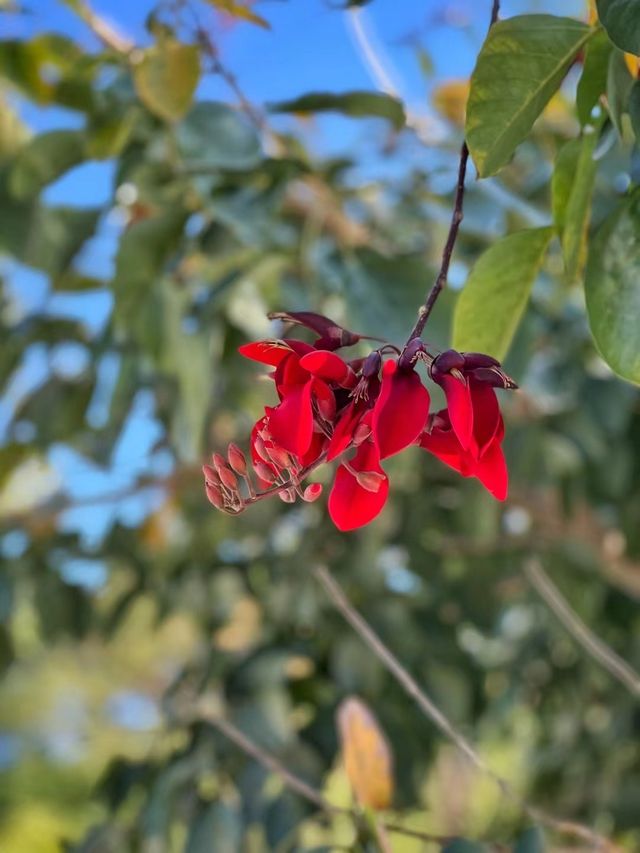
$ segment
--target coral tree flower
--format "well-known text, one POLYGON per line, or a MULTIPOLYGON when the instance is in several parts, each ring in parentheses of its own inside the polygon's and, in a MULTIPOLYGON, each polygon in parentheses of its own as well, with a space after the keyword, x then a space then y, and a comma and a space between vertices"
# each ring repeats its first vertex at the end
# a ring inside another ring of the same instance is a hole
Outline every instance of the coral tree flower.
POLYGON ((401 352, 392 344, 384 344, 364 358, 347 359, 335 351, 359 343, 361 336, 347 330, 320 314, 278 312, 270 317, 310 329, 319 337, 311 344, 289 338, 248 343, 239 350, 246 357, 271 367, 278 400, 274 406, 268 406, 252 430, 250 455, 259 490, 255 490, 242 452, 234 445, 230 445, 227 462, 219 453, 213 455, 213 465, 204 465, 207 496, 215 507, 236 514, 249 504, 273 494, 290 503, 298 496, 306 501, 316 500, 323 490, 319 483, 301 484, 324 461, 339 460, 328 503, 329 515, 340 530, 351 530, 367 524, 381 512, 389 494, 389 481, 381 462, 415 444, 427 450, 464 476, 476 476, 498 500, 506 498, 507 472, 501 446, 504 428, 494 387, 516 388, 493 358, 482 354, 448 351, 434 357, 417 337, 401 352), (429 377, 443 388, 448 407, 430 416, 430 395, 416 369, 421 361, 427 366, 429 377))

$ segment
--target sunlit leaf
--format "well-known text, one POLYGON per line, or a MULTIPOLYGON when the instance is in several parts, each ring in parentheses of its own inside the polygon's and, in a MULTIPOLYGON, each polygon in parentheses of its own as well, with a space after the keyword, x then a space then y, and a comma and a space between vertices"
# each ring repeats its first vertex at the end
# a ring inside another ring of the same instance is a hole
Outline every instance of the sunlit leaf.
POLYGON ((394 784, 393 779, 392 754, 386 738, 373 714, 361 700, 352 697, 343 701, 337 710, 337 721, 344 766, 355 796, 360 805, 376 810, 388 809, 392 801, 394 784))
POLYGON ((183 117, 191 105, 200 74, 200 63, 199 50, 196 46, 184 44, 169 39, 165 39, 146 49, 134 67, 133 78, 140 99, 149 110, 159 117, 168 121, 175 121, 183 117))
POLYGON ((539 228, 517 232, 507 236, 490 246, 478 260, 472 270, 456 305, 454 316, 453 335, 453 346, 460 351, 475 351, 489 354, 501 360, 505 357, 526 307, 532 286, 554 232, 553 228, 539 228))
POLYGON ((379 117, 388 120, 396 130, 401 130, 405 123, 405 114, 403 104, 397 99, 384 93, 361 91, 354 91, 341 94, 337 94, 326 92, 316 92, 307 94, 295 99, 271 104, 269 108, 271 112, 280 113, 310 114, 322 112, 336 112, 353 117, 379 117))
POLYGON ((509 162, 516 148, 524 139, 563 79, 577 53, 585 46, 593 32, 588 26, 572 19, 547 15, 523 15, 500 21, 492 27, 480 53, 472 76, 466 121, 466 138, 480 177, 493 174, 509 162))
POLYGON ((269 22, 261 16, 254 12, 249 5, 233 0, 206 0, 212 5, 221 11, 235 18, 248 21, 266 29, 270 28, 269 22))
POLYGON ((640 384, 640 336, 638 332, 638 318, 640 314, 640 289, 637 284, 640 279, 640 192, 636 191, 607 218, 591 244, 586 275, 585 290, 590 328, 600 354, 613 370, 625 379, 640 384))
POLYGON ((458 125, 463 126, 465 121, 466 107, 467 101, 469 94, 470 85, 468 80, 452 80, 443 82, 435 87, 432 94, 432 100, 435 107, 439 113, 453 123, 458 125))

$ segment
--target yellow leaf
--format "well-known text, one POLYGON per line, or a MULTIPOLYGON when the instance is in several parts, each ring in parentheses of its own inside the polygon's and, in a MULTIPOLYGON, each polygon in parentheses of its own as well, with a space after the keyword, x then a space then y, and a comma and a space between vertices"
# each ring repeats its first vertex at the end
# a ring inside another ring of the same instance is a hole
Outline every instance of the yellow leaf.
POLYGON ((208 0, 214 6, 232 17, 242 19, 258 25, 266 29, 270 29, 270 24, 261 16, 254 12, 247 6, 233 0, 208 0))
POLYGON ((440 114, 454 124, 460 126, 464 125, 467 101, 469 92, 469 80, 451 80, 441 83, 433 89, 432 100, 435 108, 440 114))
POLYGON ((343 762, 356 799, 361 806, 377 810, 384 810, 390 806, 393 794, 393 763, 391 750, 385 736, 373 714, 362 701, 354 697, 350 697, 342 702, 338 709, 337 719, 343 762))

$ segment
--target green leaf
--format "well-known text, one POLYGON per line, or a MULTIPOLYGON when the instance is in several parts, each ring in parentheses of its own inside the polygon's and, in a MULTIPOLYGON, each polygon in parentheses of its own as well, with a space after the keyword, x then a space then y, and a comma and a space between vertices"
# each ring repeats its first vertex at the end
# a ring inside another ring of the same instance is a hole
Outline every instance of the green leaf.
POLYGON ((622 50, 640 56, 640 0, 597 0, 597 11, 601 23, 613 43, 622 50))
POLYGON ((612 49, 612 45, 605 32, 600 30, 596 32, 587 45, 582 73, 577 87, 576 98, 577 115, 582 126, 589 122, 593 108, 598 104, 600 96, 606 92, 609 61, 612 49))
POLYGON ((22 199, 37 195, 46 185, 52 182, 85 159, 85 140, 82 132, 73 130, 57 130, 44 133, 35 137, 21 149, 14 161, 9 177, 9 189, 16 197, 22 199))
POLYGON ((594 32, 587 25, 571 19, 547 15, 523 15, 500 21, 493 26, 482 48, 472 75, 466 121, 466 139, 480 177, 494 174, 507 164, 516 148, 527 136, 537 118, 560 85, 578 51, 582 49, 594 32))
POLYGON ((451 841, 442 847, 441 853, 487 853, 487 846, 481 843, 462 838, 456 838, 451 841))
POLYGON ((202 808, 191 825, 184 853, 210 853, 214 850, 218 853, 234 853, 241 847, 242 827, 240 817, 237 811, 232 809, 222 801, 210 803, 202 808))
POLYGON ((591 207, 591 200, 596 172, 596 163, 594 153, 600 134, 593 128, 587 128, 580 139, 572 140, 563 147, 557 159, 552 181, 552 203, 554 219, 561 241, 567 281, 572 284, 580 277, 587 257, 587 241, 591 207))
POLYGON ((607 103, 609 114, 618 134, 621 139, 625 139, 625 128, 623 120, 624 114, 629 112, 629 101, 633 84, 633 79, 625 62, 623 54, 619 51, 613 50, 610 56, 607 78, 607 103))
POLYGON ((151 112, 159 117, 168 121, 176 121, 183 117, 190 107, 200 74, 200 62, 199 51, 196 46, 182 44, 176 41, 166 39, 144 51, 140 61, 134 66, 133 75, 134 83, 140 99, 151 112))
POLYGON ((383 93, 362 91, 354 91, 341 94, 336 94, 325 92, 310 93, 295 99, 271 104, 269 110, 276 113, 294 113, 303 114, 321 112, 337 112, 353 117, 379 117, 388 120, 398 132, 405 124, 406 118, 402 102, 391 96, 383 93))
POLYGON ((253 168, 259 163, 262 157, 260 143, 256 131, 243 116, 226 104, 213 101, 203 101, 196 104, 186 117, 176 128, 176 138, 179 153, 187 166, 192 168, 241 170, 253 168))
POLYGON ((640 191, 636 190, 605 221, 592 242, 586 274, 585 290, 588 317, 591 331, 600 354, 615 372, 629 381, 640 384, 640 336, 638 332, 638 319, 640 315, 640 289, 638 285, 640 278, 640 191))
POLYGON ((27 141, 30 135, 30 131, 22 121, 17 111, 8 104, 4 99, 0 97, 0 164, 12 157, 27 141))
POLYGON ((453 330, 453 347, 461 351, 477 351, 487 353, 503 361, 527 304, 531 289, 549 243, 554 232, 554 228, 539 228, 517 232, 507 236, 490 246, 479 259, 472 270, 455 308, 453 330))

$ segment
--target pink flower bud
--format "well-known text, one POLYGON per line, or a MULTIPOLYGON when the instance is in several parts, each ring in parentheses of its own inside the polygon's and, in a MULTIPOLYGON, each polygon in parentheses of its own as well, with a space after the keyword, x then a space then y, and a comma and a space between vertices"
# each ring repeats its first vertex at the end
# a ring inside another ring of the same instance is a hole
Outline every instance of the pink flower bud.
POLYGON ((231 442, 228 447, 227 457, 229 464, 234 471, 241 476, 245 476, 247 472, 247 468, 246 459, 243 453, 238 446, 231 442))
POLYGON ((372 432, 371 428, 368 424, 360 423, 356 428, 354 432, 353 439, 353 444, 357 447, 361 445, 364 441, 368 439, 372 432))
POLYGON ((323 491, 323 487, 321 483, 310 483, 305 489, 303 495, 303 500, 310 503, 315 501, 319 498, 323 491))
POLYGON ((238 486, 237 478, 231 469, 225 466, 218 469, 220 480, 223 484, 225 486, 232 491, 236 491, 238 486))
POLYGON ((222 493, 218 485, 207 483, 205 485, 206 494, 209 501, 212 505, 218 509, 223 509, 225 505, 222 493))
POLYGON ((374 493, 378 492, 385 478, 383 475, 373 471, 367 472, 358 472, 356 476, 357 483, 365 490, 374 493))
POLYGON ((255 439, 253 443, 253 447, 257 455, 265 462, 269 462, 270 460, 268 451, 263 438, 258 435, 255 439))
POLYGON ((269 483, 273 483, 275 479, 275 475, 273 471, 269 466, 262 462, 256 462, 253 466, 259 478, 263 481, 269 483))
POLYGON ((279 498, 286 503, 294 503, 296 496, 294 489, 286 489, 278 493, 279 498))
POLYGON ((212 461, 214 466, 219 472, 221 468, 227 468, 227 462, 221 454, 216 452, 212 456, 212 461))
POLYGON ((277 446, 268 449, 268 451, 272 462, 281 470, 286 470, 292 467, 292 461, 288 452, 282 448, 277 446))
POLYGON ((215 468, 205 463, 202 467, 202 471, 204 476, 207 483, 218 484, 219 482, 219 477, 217 472, 215 468))

